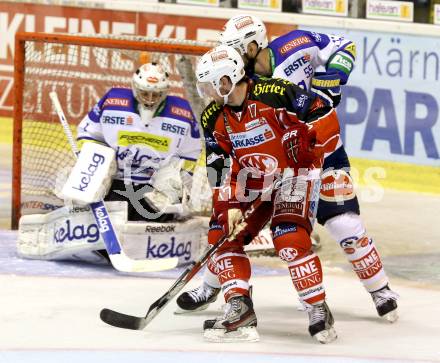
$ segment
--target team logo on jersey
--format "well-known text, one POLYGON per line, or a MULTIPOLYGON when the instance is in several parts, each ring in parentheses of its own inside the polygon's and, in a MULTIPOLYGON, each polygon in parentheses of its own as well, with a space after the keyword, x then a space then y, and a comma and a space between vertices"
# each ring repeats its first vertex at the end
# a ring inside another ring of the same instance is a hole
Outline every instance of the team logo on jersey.
POLYGON ((248 148, 257 146, 267 142, 275 138, 274 133, 268 125, 264 125, 245 132, 235 133, 230 133, 230 139, 234 148, 237 149, 248 148))
POLYGON ((247 122, 245 125, 245 128, 247 131, 255 128, 259 126, 261 126, 267 124, 266 119, 263 117, 247 122))
POLYGON ((220 110, 220 106, 215 103, 211 103, 207 108, 206 107, 202 114, 201 119, 202 126, 205 128, 208 126, 208 120, 213 116, 220 110))
POLYGON ((129 126, 133 124, 133 117, 131 116, 123 117, 125 116, 113 116, 103 115, 101 119, 103 124, 121 125, 125 125, 129 126))
POLYGON ((129 105, 129 99, 123 98, 107 98, 104 102, 103 107, 110 106, 115 106, 128 107, 129 105))
POLYGON ((295 260, 295 259, 298 255, 298 251, 296 249, 287 247, 282 249, 281 249, 278 254, 281 259, 287 262, 291 262, 295 260))
POLYGON ((180 116, 190 120, 193 120, 193 116, 191 112, 189 110, 175 106, 172 106, 171 109, 171 113, 177 116, 180 116))
POLYGON ((168 123, 164 122, 163 124, 162 122, 161 128, 163 131, 167 131, 173 133, 184 136, 187 132, 187 129, 184 127, 173 124, 168 123))
POLYGON ((245 17, 240 17, 240 18, 236 20, 235 24, 234 24, 237 30, 238 30, 253 24, 252 18, 249 16, 243 16, 245 17))
POLYGON ((311 32, 312 35, 316 42, 318 42, 318 43, 322 41, 322 38, 320 34, 315 32, 311 32))
POLYGON ((101 110, 98 104, 95 104, 92 109, 92 112, 94 115, 99 117, 101 112, 101 110))
MULTIPOLYGON (((256 83, 252 92, 255 96, 258 96, 262 94, 278 94, 282 96, 285 96, 286 86, 275 83, 256 83)), ((289 82, 285 82, 286 85, 290 84, 289 82)))
POLYGON ((337 46, 335 47, 340 47, 342 43, 344 40, 345 39, 341 36, 335 35, 330 35, 329 37, 332 42, 337 46))
POLYGON ((310 62, 311 58, 310 54, 305 54, 305 55, 299 58, 294 61, 289 65, 285 68, 283 70, 287 77, 291 75, 297 70, 301 67, 305 66, 306 65, 310 62))
POLYGON ((279 53, 280 51, 281 55, 285 55, 286 53, 290 52, 295 49, 306 44, 311 43, 311 40, 306 36, 303 36, 296 38, 287 42, 284 44, 279 48, 279 53))
POLYGON ((277 169, 278 165, 278 161, 273 156, 266 154, 253 153, 248 155, 242 156, 239 160, 240 165, 247 169, 251 171, 253 175, 257 175, 261 176, 273 174, 277 169))
POLYGON ((131 145, 144 145, 152 148, 158 151, 165 152, 169 150, 171 142, 170 138, 149 133, 124 131, 118 131, 118 145, 127 147, 131 145))

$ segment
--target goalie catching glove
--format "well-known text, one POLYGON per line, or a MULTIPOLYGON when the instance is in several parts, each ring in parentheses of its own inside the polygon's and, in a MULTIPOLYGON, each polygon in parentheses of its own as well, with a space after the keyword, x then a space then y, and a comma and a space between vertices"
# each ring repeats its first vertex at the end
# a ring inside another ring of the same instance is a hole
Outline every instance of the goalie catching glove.
POLYGON ((181 168, 183 161, 177 158, 173 158, 168 164, 156 171, 150 181, 153 190, 144 194, 144 198, 149 204, 153 208, 158 212, 166 214, 176 214, 177 217, 184 218, 190 215, 192 210, 188 196, 187 190, 189 190, 191 186, 188 180, 181 175, 185 172, 181 168))

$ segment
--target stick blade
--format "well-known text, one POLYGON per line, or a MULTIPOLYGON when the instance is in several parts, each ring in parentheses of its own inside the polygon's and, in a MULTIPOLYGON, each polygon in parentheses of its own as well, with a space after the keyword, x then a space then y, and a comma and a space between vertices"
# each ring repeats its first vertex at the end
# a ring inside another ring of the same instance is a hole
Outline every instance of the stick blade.
POLYGON ((122 252, 118 254, 110 254, 109 257, 113 266, 118 270, 124 272, 151 272, 167 270, 175 268, 178 264, 178 258, 176 257, 159 259, 145 260, 136 260, 132 259, 127 256, 122 252))
POLYGON ((125 329, 137 330, 141 330, 145 328, 146 324, 145 319, 141 317, 138 317, 121 313, 110 309, 105 308, 100 311, 100 319, 104 322, 112 326, 125 329))

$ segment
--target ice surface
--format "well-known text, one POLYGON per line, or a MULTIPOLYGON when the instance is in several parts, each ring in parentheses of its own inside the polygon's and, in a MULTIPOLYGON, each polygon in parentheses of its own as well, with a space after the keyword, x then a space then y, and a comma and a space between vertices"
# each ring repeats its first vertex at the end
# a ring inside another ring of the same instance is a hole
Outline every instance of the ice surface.
MULTIPOLYGON (((257 343, 216 344, 202 341, 202 321, 218 314, 221 304, 221 298, 207 310, 191 315, 174 315, 175 303, 171 302, 144 331, 127 331, 108 326, 99 320, 99 311, 104 307, 131 314, 142 316, 151 304, 169 288, 179 272, 172 271, 151 277, 124 276, 108 268, 92 266, 40 261, 24 261, 15 257, 14 246, 15 232, 5 232, 0 235, 3 241, 0 253, 0 283, 2 287, 0 301, 0 363, 103 362, 189 362, 193 363, 238 362, 268 363, 301 362, 440 362, 440 291, 437 285, 425 286, 399 279, 392 279, 392 286, 401 296, 399 302, 400 320, 394 325, 378 319, 370 295, 365 292, 353 273, 325 267, 325 282, 330 307, 335 317, 339 338, 332 344, 320 345, 307 334, 307 315, 297 309, 299 304, 287 272, 276 269, 274 275, 268 275, 266 271, 257 268, 251 282, 254 286, 254 300, 261 340, 257 343)), ((188 285, 192 288, 201 282, 197 278, 188 285)))
MULTIPOLYGON (((394 290, 401 295, 399 302, 400 320, 394 325, 381 321, 377 316, 371 299, 357 280, 336 243, 331 240, 323 228, 316 226, 324 248, 318 252, 325 267, 324 281, 339 337, 333 344, 321 345, 308 336, 306 314, 297 310, 299 304, 286 269, 278 262, 265 258, 252 259, 253 271, 254 299, 261 341, 257 343, 219 344, 204 342, 202 336, 202 321, 218 314, 222 301, 217 301, 207 311, 185 316, 172 314, 176 304, 172 301, 144 331, 127 331, 108 326, 99 320, 99 311, 104 307, 131 314, 142 316, 151 304, 169 288, 181 271, 174 270, 140 276, 131 276, 119 273, 108 267, 74 263, 22 260, 15 256, 15 232, 7 231, 0 233, 0 363, 89 363, 93 362, 120 363, 161 362, 186 363, 233 363, 362 362, 440 362, 440 236, 439 213, 440 197, 413 193, 387 191, 380 203, 363 203, 361 208, 369 235, 375 239, 394 290)), ((199 275, 188 287, 193 288, 201 282, 199 275)))

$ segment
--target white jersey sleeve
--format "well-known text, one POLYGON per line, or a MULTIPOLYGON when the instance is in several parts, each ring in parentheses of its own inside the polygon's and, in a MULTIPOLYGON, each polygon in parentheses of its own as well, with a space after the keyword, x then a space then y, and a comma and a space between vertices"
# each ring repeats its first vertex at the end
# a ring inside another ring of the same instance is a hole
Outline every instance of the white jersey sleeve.
POLYGON ((347 39, 341 36, 324 34, 302 30, 294 30, 270 42, 268 47, 271 51, 271 57, 273 77, 286 79, 306 89, 310 89, 310 80, 316 72, 321 72, 326 73, 335 72, 339 74, 341 79, 341 84, 345 84, 352 69, 355 60, 356 52, 354 43, 347 39))
POLYGON ((174 124, 172 129, 165 123, 162 124, 169 130, 173 130, 181 137, 178 142, 178 146, 176 153, 179 158, 184 160, 183 169, 192 175, 196 163, 200 156, 202 147, 200 133, 198 124, 189 104, 186 100, 178 97, 170 96, 167 99, 167 104, 164 110, 158 115, 168 120, 174 124))
POLYGON ((108 95, 106 95, 98 101, 89 112, 82 120, 78 126, 77 131, 77 141, 81 144, 88 141, 96 142, 106 144, 102 128, 100 121, 102 114, 102 107, 108 95))

